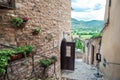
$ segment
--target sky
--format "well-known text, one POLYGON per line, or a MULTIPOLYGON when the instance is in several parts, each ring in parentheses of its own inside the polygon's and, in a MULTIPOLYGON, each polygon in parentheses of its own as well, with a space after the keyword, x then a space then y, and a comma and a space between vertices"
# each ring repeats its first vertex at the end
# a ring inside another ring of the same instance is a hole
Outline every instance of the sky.
POLYGON ((104 16, 105 10, 106 0, 70 0, 72 1, 71 5, 73 10, 72 9, 71 16, 71 17, 76 19, 79 20, 87 21, 94 20, 104 20, 104 16))

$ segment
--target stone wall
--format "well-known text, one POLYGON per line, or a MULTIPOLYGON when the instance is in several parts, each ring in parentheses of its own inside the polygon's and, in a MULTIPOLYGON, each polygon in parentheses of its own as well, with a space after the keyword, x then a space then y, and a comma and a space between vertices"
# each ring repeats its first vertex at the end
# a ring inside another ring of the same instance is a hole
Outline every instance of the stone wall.
MULTIPOLYGON (((71 26, 70 28, 71 14, 71 5, 70 0, 65 0, 67 1, 61 0, 16 0, 16 9, 14 10, 6 10, 0 9, 0 43, 8 46, 12 46, 15 47, 20 45, 24 45, 24 43, 32 45, 35 48, 33 49, 37 49, 37 52, 35 56, 35 69, 39 68, 38 65, 39 60, 42 58, 41 55, 47 56, 49 57, 53 55, 56 55, 58 59, 56 66, 57 77, 61 78, 59 77, 61 76, 60 67, 60 44, 63 37, 63 33, 67 33, 68 35, 68 39, 70 39, 70 32, 71 26), (12 17, 28 17, 29 19, 29 20, 26 25, 26 27, 22 29, 14 28, 10 21, 11 21, 12 17), (32 29, 35 27, 39 27, 41 28, 41 32, 37 35, 32 35, 32 29)), ((27 77, 31 76, 32 66, 32 59, 30 58, 26 58, 24 59, 18 60, 10 63, 9 67, 8 68, 8 73, 11 80, 22 80, 25 78, 29 78, 27 77)), ((36 70, 37 72, 39 71, 37 70, 36 70)), ((51 73, 53 73, 52 71, 51 73)))
POLYGON ((100 53, 100 44, 99 46, 101 38, 102 37, 97 37, 99 38, 93 38, 90 44, 89 58, 89 64, 91 64, 97 66, 96 53, 100 53))
POLYGON ((99 50, 100 46, 99 45, 101 38, 102 37, 95 37, 97 38, 93 38, 85 41, 85 60, 84 60, 87 64, 94 65, 96 66, 97 64, 96 57, 96 53, 101 52, 99 50))

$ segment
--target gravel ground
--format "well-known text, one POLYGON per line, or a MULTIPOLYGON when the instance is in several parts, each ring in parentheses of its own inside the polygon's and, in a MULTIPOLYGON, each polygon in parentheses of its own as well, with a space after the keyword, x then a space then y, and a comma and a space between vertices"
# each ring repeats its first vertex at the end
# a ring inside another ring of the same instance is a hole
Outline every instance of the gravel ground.
POLYGON ((75 71, 65 70, 62 71, 62 76, 64 79, 61 80, 104 80, 102 78, 96 78, 94 74, 97 73, 97 69, 95 67, 92 67, 93 66, 87 65, 86 63, 83 63, 80 59, 77 59, 75 60, 75 71), (65 79, 66 78, 66 79, 65 79), (68 79, 67 79, 68 78, 68 79))

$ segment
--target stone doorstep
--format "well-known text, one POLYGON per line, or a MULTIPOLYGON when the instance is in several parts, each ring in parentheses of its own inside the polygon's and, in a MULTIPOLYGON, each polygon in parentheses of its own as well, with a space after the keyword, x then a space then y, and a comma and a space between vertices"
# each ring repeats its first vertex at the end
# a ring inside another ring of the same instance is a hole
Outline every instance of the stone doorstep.
MULTIPOLYGON (((86 79, 89 80, 104 80, 101 78, 89 78, 91 79, 86 79)), ((79 80, 77 79, 71 79, 62 77, 62 80, 79 80)))
POLYGON ((75 79, 71 79, 62 77, 62 80, 77 80, 75 79))

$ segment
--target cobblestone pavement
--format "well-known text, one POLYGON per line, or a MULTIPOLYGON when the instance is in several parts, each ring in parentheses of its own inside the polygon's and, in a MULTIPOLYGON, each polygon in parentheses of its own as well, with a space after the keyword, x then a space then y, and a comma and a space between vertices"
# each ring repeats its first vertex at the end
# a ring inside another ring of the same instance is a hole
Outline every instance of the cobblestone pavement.
POLYGON ((87 63, 83 63, 80 59, 76 59, 75 62, 75 71, 64 70, 62 71, 62 75, 63 79, 61 80, 104 80, 101 78, 96 78, 94 74, 98 73, 97 72, 97 69, 96 68, 86 64, 87 63))

